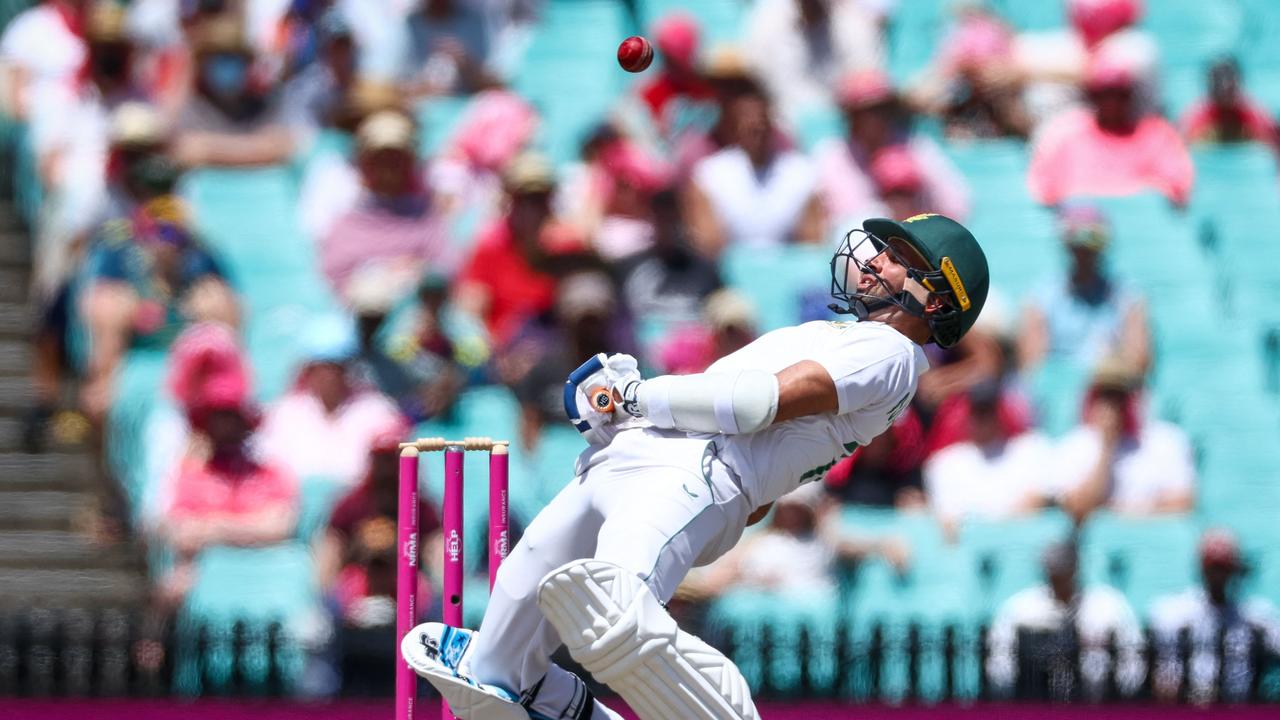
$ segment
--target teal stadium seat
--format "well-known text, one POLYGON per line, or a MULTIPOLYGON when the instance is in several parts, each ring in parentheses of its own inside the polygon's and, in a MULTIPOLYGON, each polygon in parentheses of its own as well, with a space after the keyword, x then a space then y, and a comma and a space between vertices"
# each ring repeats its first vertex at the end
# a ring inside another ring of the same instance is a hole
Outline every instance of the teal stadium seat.
POLYGON ((732 658, 754 690, 766 687, 785 695, 796 695, 801 689, 800 663, 795 662, 795 657, 808 657, 809 688, 813 693, 833 692, 838 681, 835 655, 836 621, 839 611, 837 595, 792 594, 741 588, 733 588, 715 600, 706 619, 713 639, 722 636, 726 631, 731 634, 732 658), (807 638, 807 646, 801 647, 802 632, 807 638))
POLYGON ((971 216, 966 223, 982 243, 988 258, 993 286, 1016 304, 1020 304, 1039 281, 1059 276, 1065 260, 1056 235, 1056 227, 1050 212, 1041 207, 1031 198, 1026 185, 1028 150, 1024 143, 1011 140, 986 140, 947 144, 944 149, 974 190, 971 216))
MULTIPOLYGON (((851 507, 843 509, 841 520, 848 533, 872 537, 896 536, 909 543, 912 555, 909 569, 902 576, 881 559, 865 561, 856 568, 850 589, 840 611, 848 621, 852 646, 865 649, 874 627, 882 628, 885 647, 880 673, 880 698, 892 702, 905 696, 909 682, 905 650, 909 625, 919 625, 921 646, 925 649, 919 673, 921 696, 927 700, 941 697, 944 662, 942 653, 944 629, 949 626, 957 630, 956 642, 965 645, 976 642, 976 627, 980 618, 977 562, 971 548, 947 542, 937 522, 930 515, 851 507)), ((964 697, 976 694, 978 668, 967 660, 971 653, 960 652, 952 669, 957 695, 964 697)), ((865 652, 855 652, 857 667, 847 670, 848 695, 865 697, 868 668, 865 652)))
POLYGON ((591 128, 603 118, 629 82, 624 71, 613 61, 619 39, 631 34, 622 4, 608 0, 551 0, 542 6, 538 26, 512 83, 515 90, 532 102, 543 117, 538 143, 557 165, 563 164, 578 157, 580 145, 591 128))
POLYGON ((722 259, 722 270, 727 284, 742 292, 754 303, 759 319, 759 330, 763 332, 795 324, 800 320, 803 301, 806 294, 817 294, 825 298, 830 288, 832 248, 820 245, 791 245, 768 249, 729 248, 722 259))
MULTIPOLYGON (((174 687, 179 694, 192 695, 225 689, 233 677, 230 629, 233 622, 243 622, 249 634, 251 649, 239 670, 250 685, 264 683, 268 671, 265 634, 268 624, 279 622, 287 634, 296 637, 301 625, 313 617, 320 600, 309 546, 296 542, 287 542, 276 546, 260 548, 212 547, 201 554, 198 561, 197 580, 179 616, 179 643, 174 663, 174 687), (202 627, 209 641, 201 658, 197 639, 202 627), (202 677, 216 687, 202 687, 202 677)), ((302 667, 297 646, 289 643, 284 646, 281 671, 286 684, 295 680, 302 667)))
POLYGON ((1166 111, 1176 118, 1193 102, 1204 95, 1205 88, 1205 70, 1212 60, 1225 54, 1236 52, 1241 45, 1246 31, 1246 15, 1239 0, 1161 0, 1145 4, 1140 26, 1152 34, 1160 49, 1159 66, 1159 83, 1166 111))
POLYGON ((1153 600, 1164 595, 1182 591, 1196 581, 1195 562, 1198 531, 1190 516, 1127 517, 1103 511, 1091 515, 1081 529, 1080 569, 1082 582, 1086 585, 1104 584, 1114 587, 1124 594, 1140 618, 1145 618, 1153 600))
POLYGON ((1044 511, 1029 517, 1002 520, 967 519, 960 528, 959 542, 974 555, 979 575, 979 589, 983 614, 988 617, 1006 600, 1016 592, 1042 582, 1041 554, 1051 544, 1065 539, 1071 534, 1072 526, 1070 518, 1057 509, 1044 511))
POLYGON ((751 3, 740 0, 700 0, 694 3, 678 0, 639 0, 637 6, 641 30, 649 34, 658 20, 671 13, 679 12, 691 15, 698 20, 701 28, 703 46, 709 48, 721 43, 734 42, 740 38, 744 29, 743 24, 751 3))

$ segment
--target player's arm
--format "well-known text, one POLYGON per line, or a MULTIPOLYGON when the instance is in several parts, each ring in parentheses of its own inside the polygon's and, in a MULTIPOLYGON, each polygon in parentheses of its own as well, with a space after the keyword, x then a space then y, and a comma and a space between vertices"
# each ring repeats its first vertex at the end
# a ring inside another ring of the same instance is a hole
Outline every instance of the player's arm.
POLYGON ((659 377, 646 380, 632 379, 623 384, 614 386, 616 399, 627 413, 647 420, 657 427, 696 432, 731 434, 751 434, 776 423, 808 415, 834 412, 838 406, 835 384, 827 371, 815 361, 802 361, 776 374, 761 370, 746 370, 659 377))

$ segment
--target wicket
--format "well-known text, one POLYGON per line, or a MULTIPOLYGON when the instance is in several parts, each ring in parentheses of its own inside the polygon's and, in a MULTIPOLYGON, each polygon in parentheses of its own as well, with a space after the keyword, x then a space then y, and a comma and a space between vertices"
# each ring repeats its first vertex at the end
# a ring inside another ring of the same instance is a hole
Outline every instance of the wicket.
MULTIPOLYGON (((404 659, 399 656, 399 642, 418 622, 417 591, 419 528, 418 508, 419 496, 418 474, 420 453, 443 451, 445 468, 442 525, 444 540, 443 623, 459 628, 463 624, 464 537, 463 518, 464 456, 467 451, 488 451, 489 458, 489 584, 492 589, 499 566, 509 551, 509 465, 508 442, 484 437, 469 437, 462 440, 448 440, 441 438, 424 438, 401 444, 399 475, 396 649, 396 720, 414 720, 417 677, 404 659)), ((452 720, 453 716, 446 704, 441 707, 443 720, 452 720)))

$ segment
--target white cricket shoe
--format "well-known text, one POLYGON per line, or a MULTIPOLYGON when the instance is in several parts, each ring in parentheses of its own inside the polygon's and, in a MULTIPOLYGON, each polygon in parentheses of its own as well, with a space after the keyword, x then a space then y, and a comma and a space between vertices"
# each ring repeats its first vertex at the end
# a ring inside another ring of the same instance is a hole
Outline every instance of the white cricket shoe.
POLYGON ((515 696, 498 687, 477 682, 470 674, 470 656, 473 645, 474 631, 429 621, 414 628, 401 640, 401 654, 415 673, 429 681, 443 696, 450 709, 459 720, 529 720, 530 716, 515 696))

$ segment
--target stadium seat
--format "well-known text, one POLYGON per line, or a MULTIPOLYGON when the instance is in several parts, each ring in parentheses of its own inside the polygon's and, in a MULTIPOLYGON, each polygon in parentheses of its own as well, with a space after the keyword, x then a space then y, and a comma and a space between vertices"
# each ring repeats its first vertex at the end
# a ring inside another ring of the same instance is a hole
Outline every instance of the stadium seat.
POLYGON ((679 12, 691 15, 699 22, 704 46, 709 48, 721 43, 732 42, 740 38, 744 29, 743 24, 750 5, 740 0, 700 0, 695 3, 684 2, 680 0, 638 0, 637 8, 641 33, 651 33, 656 22, 668 14, 679 12))
POLYGON ((838 603, 835 595, 794 594, 735 588, 713 601, 706 621, 713 641, 722 640, 727 632, 731 640, 731 656, 752 688, 768 687, 784 694, 795 695, 800 689, 802 665, 793 660, 803 652, 810 660, 808 669, 810 688, 819 693, 832 691, 837 681, 838 668, 834 665, 834 649, 838 603), (801 648, 801 633, 807 636, 808 648, 801 648))
POLYGON ((1080 565, 1082 582, 1086 585, 1103 584, 1114 587, 1124 594, 1140 618, 1145 618, 1152 601, 1160 596, 1184 590, 1195 581, 1195 551, 1198 535, 1194 522, 1186 516, 1127 517, 1100 510, 1090 516, 1081 529, 1080 565))
POLYGON ((250 684, 262 683, 267 673, 265 629, 269 623, 282 622, 285 645, 282 673, 286 682, 291 682, 300 670, 296 644, 308 632, 308 624, 316 621, 319 596, 310 548, 296 541, 262 548, 213 547, 201 553, 198 560, 196 584, 189 594, 178 621, 179 644, 174 661, 174 686, 181 695, 223 690, 236 672, 231 666, 233 654, 230 644, 231 623, 243 622, 252 641, 253 653, 262 662, 238 668, 250 684), (202 630, 210 640, 204 656, 198 656, 197 634, 202 630), (200 685, 202 676, 221 687, 205 688, 200 685))
POLYGON ((759 319, 759 330, 763 332, 795 324, 801 319, 805 293, 816 293, 825 297, 830 288, 832 248, 825 245, 790 245, 785 247, 763 249, 731 248, 724 255, 722 269, 727 283, 742 292, 754 303, 759 319))
MULTIPOLYGON (((880 672, 882 698, 891 702, 906 695, 909 682, 904 650, 910 626, 918 627, 922 646, 930 648, 929 659, 920 669, 920 692, 926 699, 940 692, 944 669, 940 651, 944 629, 953 627, 962 641, 974 631, 980 618, 977 562, 969 546, 947 543, 937 522, 930 515, 848 507, 842 511, 841 521, 847 532, 866 537, 899 537, 911 546, 910 567, 901 575, 880 558, 862 562, 855 570, 849 594, 840 610, 848 620, 850 640, 857 647, 868 642, 874 628, 881 628, 886 647, 880 672)), ((953 673, 960 674, 963 668, 953 667, 953 673)), ((854 672, 865 673, 867 667, 854 672)))
POLYGON ((1005 520, 968 519, 961 525, 959 542, 974 555, 977 565, 983 614, 989 616, 1003 602, 1018 591, 1042 582, 1041 554, 1050 544, 1066 539, 1072 530, 1071 519, 1059 510, 1045 510, 1032 516, 1005 520))

